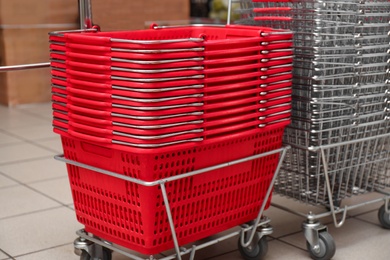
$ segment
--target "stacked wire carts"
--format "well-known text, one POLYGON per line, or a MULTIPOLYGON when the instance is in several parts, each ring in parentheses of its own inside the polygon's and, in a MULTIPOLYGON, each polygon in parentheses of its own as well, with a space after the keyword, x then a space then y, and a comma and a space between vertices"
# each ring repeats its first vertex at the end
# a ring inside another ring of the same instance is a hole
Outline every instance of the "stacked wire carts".
POLYGON ((242 224, 241 230, 219 239, 218 241, 240 234, 238 246, 244 258, 261 257, 267 253, 267 235, 272 232, 268 219, 262 214, 268 206, 274 182, 287 148, 281 148, 284 128, 290 123, 291 108, 292 60, 292 35, 290 31, 244 26, 205 26, 159 27, 153 24, 150 30, 111 32, 100 32, 97 27, 85 31, 53 32, 50 36, 52 78, 53 120, 54 131, 61 135, 64 155, 56 158, 66 162, 77 218, 86 228, 77 232, 80 238, 75 241, 75 249, 81 249, 81 259, 111 259, 112 249, 134 259, 143 259, 118 247, 134 250, 155 259, 152 255, 174 248, 176 253, 163 259, 180 259, 186 253, 193 259, 196 251, 206 245, 194 246, 188 250, 182 246, 242 224))
MULTIPOLYGON (((375 191, 379 191, 386 195, 384 199, 386 203, 378 212, 379 221, 386 228, 390 228, 388 205, 389 192, 384 190, 390 186, 390 109, 389 64, 390 2, 386 0, 370 1, 355 1, 313 0, 307 1, 283 0, 279 1, 243 0, 239 11, 242 18, 238 23, 247 25, 270 26, 274 28, 291 28, 294 32, 294 70, 292 108, 292 122, 286 129, 284 142, 292 146, 275 184, 275 192, 309 204, 326 206, 332 215, 336 226, 341 226, 345 221, 347 210, 365 204, 340 207, 342 199, 355 195, 375 191), (334 214, 342 212, 343 216, 339 222, 334 214)), ((305 236, 308 242, 308 249, 313 259, 330 259, 335 253, 334 241, 324 226, 316 220, 329 214, 315 216, 308 214, 308 221, 304 225, 305 236)))

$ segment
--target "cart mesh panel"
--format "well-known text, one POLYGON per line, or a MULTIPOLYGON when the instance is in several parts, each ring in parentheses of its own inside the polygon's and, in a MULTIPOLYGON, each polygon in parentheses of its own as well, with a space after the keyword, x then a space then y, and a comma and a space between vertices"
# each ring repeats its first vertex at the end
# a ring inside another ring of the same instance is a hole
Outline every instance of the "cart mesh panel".
MULTIPOLYGON (((86 231, 110 241, 145 254, 154 254, 173 248, 172 237, 160 186, 147 187, 71 165, 67 165, 77 218, 85 227, 86 231)), ((177 235, 180 245, 195 241, 252 220, 256 218, 278 163, 279 155, 275 154, 265 157, 171 182, 165 184, 177 235)), ((151 150, 142 154, 107 148, 73 138, 61 137, 66 158, 116 172, 131 177, 136 177, 142 180, 151 181, 182 174, 194 170, 281 148, 283 128, 275 128, 257 134, 240 137, 186 149, 169 149, 169 151, 161 152, 151 150)))
POLYGON ((364 1, 350 0, 341 2, 332 0, 318 1, 282 1, 268 2, 253 0, 237 0, 241 5, 241 19, 237 23, 261 26, 272 24, 274 28, 286 28, 294 30, 294 57, 292 111, 292 122, 286 130, 284 141, 292 146, 275 186, 275 191, 308 203, 328 205, 328 196, 325 190, 324 166, 319 149, 322 145, 335 144, 340 146, 324 150, 330 178, 333 197, 335 201, 350 196, 389 186, 389 136, 371 140, 364 139, 390 133, 389 70, 390 2, 386 0, 364 1), (348 141, 355 141, 355 144, 347 144, 348 141))

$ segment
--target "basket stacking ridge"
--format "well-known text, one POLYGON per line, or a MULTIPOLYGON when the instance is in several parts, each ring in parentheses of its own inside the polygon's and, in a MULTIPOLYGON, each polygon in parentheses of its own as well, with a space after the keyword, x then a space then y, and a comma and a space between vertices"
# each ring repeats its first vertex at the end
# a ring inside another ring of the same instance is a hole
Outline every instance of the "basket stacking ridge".
POLYGON ((51 39, 53 52, 52 57, 53 78, 54 122, 55 128, 62 133, 87 138, 105 143, 123 144, 136 147, 157 147, 186 142, 196 142, 240 132, 249 132, 274 123, 288 124, 291 105, 291 75, 292 65, 291 34, 284 32, 274 32, 270 29, 231 27, 195 27, 191 28, 154 29, 138 32, 124 32, 98 33, 54 35, 51 39), (62 57, 66 53, 66 60, 62 57))
MULTIPOLYGON (((160 188, 143 186, 74 166, 68 165, 69 179, 78 221, 85 225, 85 230, 109 241, 144 254, 155 254, 173 248, 172 236, 160 188)), ((256 218, 278 163, 279 156, 274 154, 263 158, 175 181, 166 185, 167 192, 179 244, 183 245, 223 231, 256 218)), ((260 133, 218 142, 208 145, 200 145, 185 149, 173 149, 162 152, 158 151, 142 154, 111 149, 73 138, 62 137, 65 157, 77 161, 120 173, 124 175, 150 181, 180 174, 213 165, 280 148, 284 129, 279 127, 260 133)))
MULTIPOLYGON (((293 146, 286 158, 286 162, 275 186, 276 191, 309 203, 327 205, 329 201, 325 190, 323 164, 318 147, 339 143, 338 147, 327 150, 326 154, 329 173, 332 178, 332 189, 334 196, 341 200, 346 197, 372 190, 383 182, 383 176, 389 177, 384 160, 387 154, 386 145, 373 145, 364 139, 388 133, 390 128, 389 77, 389 20, 390 2, 386 0, 359 1, 351 0, 341 2, 331 0, 319 1, 315 0, 309 1, 281 0, 278 5, 279 11, 273 10, 273 14, 290 18, 290 27, 294 32, 294 58, 292 104, 292 123, 286 128, 285 142, 293 146), (360 141, 354 146, 345 143, 352 140, 360 141), (353 149, 360 152, 353 152, 348 149, 353 149)), ((240 0, 242 20, 238 23, 265 26, 269 23, 261 11, 265 4, 259 0, 240 0)), ((285 28, 281 25, 273 24, 273 28, 285 28)), ((380 143, 387 142, 380 137, 380 143)))
MULTIPOLYGON (((148 30, 121 32, 84 32, 54 33, 50 35, 51 49, 53 120, 54 131, 61 135, 65 158, 146 181, 154 181, 280 148, 285 126, 290 123, 292 70, 292 32, 243 26, 187 26, 175 28, 154 27, 148 30)), ((84 225, 86 230, 106 240, 146 254, 156 254, 174 247, 160 187, 144 186, 67 164, 77 218, 84 225)), ((192 242, 255 219, 263 202, 278 162, 279 155, 270 155, 262 158, 168 183, 166 187, 179 244, 192 242)))

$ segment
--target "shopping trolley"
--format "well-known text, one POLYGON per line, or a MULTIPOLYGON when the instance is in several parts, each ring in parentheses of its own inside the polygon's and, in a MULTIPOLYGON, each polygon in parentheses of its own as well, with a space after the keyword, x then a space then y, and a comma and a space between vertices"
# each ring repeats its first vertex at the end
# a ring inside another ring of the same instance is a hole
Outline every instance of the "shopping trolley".
POLYGON ((318 219, 332 214, 336 228, 344 223, 348 210, 358 207, 384 200, 386 204, 378 211, 378 218, 383 227, 389 228, 389 166, 390 162, 389 151, 390 136, 389 99, 389 17, 390 5, 388 1, 284 1, 241 0, 237 1, 241 4, 239 24, 263 26, 272 24, 272 28, 291 28, 294 32, 294 67, 293 74, 292 121, 285 131, 284 142, 292 146, 275 183, 275 192, 308 204, 325 206, 329 211, 323 214, 300 214, 280 205, 275 206, 307 218, 303 226, 308 250, 313 259, 329 259, 335 254, 335 245, 325 226, 319 223, 318 219), (356 205, 341 206, 341 200, 352 196, 375 191, 385 194, 383 198, 356 205), (338 220, 336 215, 340 213, 342 217, 338 220))
POLYGON ((241 26, 207 26, 201 25, 166 27, 153 26, 148 30, 121 32, 102 32, 96 27, 80 31, 54 32, 50 34, 53 111, 53 128, 61 137, 64 154, 56 159, 66 162, 77 218, 86 228, 77 232, 80 238, 76 239, 75 246, 83 259, 111 259, 111 251, 117 251, 133 259, 143 259, 120 248, 134 250, 153 259, 155 254, 174 248, 174 254, 162 259, 179 259, 187 253, 193 259, 197 250, 234 236, 239 236, 238 247, 244 258, 262 258, 267 252, 266 235, 271 234, 270 220, 262 215, 269 204, 274 182, 288 147, 282 147, 283 131, 290 121, 291 111, 291 88, 292 68, 291 31, 241 26), (182 246, 237 226, 242 225, 241 229, 209 242, 187 248, 182 246))

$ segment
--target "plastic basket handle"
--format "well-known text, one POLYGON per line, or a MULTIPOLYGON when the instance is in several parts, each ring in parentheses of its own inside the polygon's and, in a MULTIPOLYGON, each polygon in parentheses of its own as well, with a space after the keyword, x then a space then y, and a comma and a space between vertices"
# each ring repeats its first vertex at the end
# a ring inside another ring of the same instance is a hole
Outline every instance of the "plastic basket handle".
POLYGON ((272 1, 268 0, 252 0, 253 3, 259 2, 257 3, 263 2, 261 3, 267 2, 267 3, 271 2, 276 3, 283 3, 292 2, 292 0, 270 0, 272 1))
POLYGON ((253 18, 255 19, 253 20, 258 21, 264 21, 268 20, 277 21, 275 20, 280 21, 292 21, 292 18, 291 17, 275 16, 258 16, 253 18))
POLYGON ((81 98, 69 96, 67 98, 69 102, 73 103, 71 104, 79 103, 84 105, 91 106, 97 109, 111 108, 111 103, 98 101, 93 100, 89 100, 81 98))
POLYGON ((67 108, 71 111, 75 111, 79 112, 83 114, 96 116, 101 117, 107 117, 111 116, 111 112, 99 110, 92 109, 81 107, 67 103, 67 108))
POLYGON ((278 12, 288 12, 292 10, 292 8, 288 7, 269 7, 267 8, 255 8, 254 7, 253 12, 257 13, 261 13, 278 12))
POLYGON ((68 116, 70 119, 79 120, 91 123, 96 126, 101 126, 102 128, 105 127, 110 126, 112 125, 112 121, 108 120, 91 117, 86 116, 82 115, 75 114, 71 112, 68 112, 68 116))
POLYGON ((81 89, 73 88, 75 87, 69 87, 71 88, 67 88, 68 92, 74 94, 76 94, 89 97, 104 99, 109 99, 111 98, 111 94, 99 92, 94 91, 90 91, 81 89))
POLYGON ((110 144, 112 143, 111 140, 106 138, 100 137, 91 136, 89 135, 77 132, 70 129, 68 129, 67 133, 72 136, 76 137, 76 138, 92 142, 93 143, 99 143, 110 144))
POLYGON ((77 123, 75 122, 69 121, 68 123, 69 127, 68 129, 68 133, 76 137, 86 140, 94 142, 105 143, 111 143, 111 140, 107 138, 103 137, 99 137, 94 135, 83 133, 74 129, 75 128, 81 129, 83 131, 90 132, 94 134, 103 135, 110 135, 111 131, 107 129, 102 129, 77 123))

